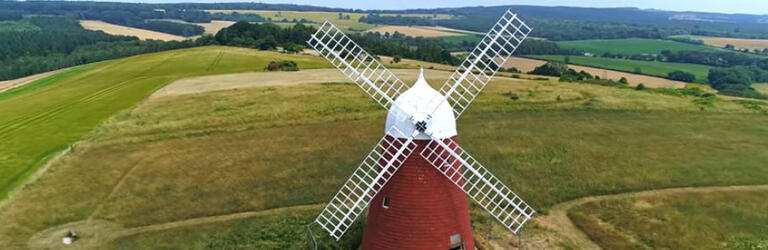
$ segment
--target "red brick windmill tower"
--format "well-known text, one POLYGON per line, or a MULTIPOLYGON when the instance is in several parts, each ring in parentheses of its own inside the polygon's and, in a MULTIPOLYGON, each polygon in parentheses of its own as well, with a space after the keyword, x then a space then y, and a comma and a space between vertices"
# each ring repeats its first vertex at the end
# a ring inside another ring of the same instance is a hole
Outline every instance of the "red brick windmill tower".
POLYGON ((421 72, 415 84, 406 90, 405 84, 330 22, 326 21, 307 43, 353 81, 383 107, 389 111, 386 124, 386 133, 320 214, 315 221, 337 241, 371 203, 361 249, 475 249, 466 196, 470 197, 512 232, 517 233, 535 211, 473 158, 457 144, 455 120, 460 116, 532 30, 513 14, 507 10, 478 45, 438 91, 430 88, 421 72))

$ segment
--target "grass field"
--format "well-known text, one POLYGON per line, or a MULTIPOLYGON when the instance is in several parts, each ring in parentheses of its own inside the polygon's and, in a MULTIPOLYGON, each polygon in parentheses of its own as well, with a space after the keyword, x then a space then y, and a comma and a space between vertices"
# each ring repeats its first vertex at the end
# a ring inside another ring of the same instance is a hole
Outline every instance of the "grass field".
MULTIPOLYGON (((695 82, 704 83, 707 78, 709 67, 703 65, 649 61, 628 60, 607 58, 578 56, 570 56, 570 63, 573 64, 599 68, 615 70, 633 73, 637 73, 635 69, 641 69, 640 73, 653 76, 666 77, 668 73, 677 70, 688 72, 696 76, 695 82)), ((530 57, 545 60, 558 61, 562 62, 565 61, 565 56, 551 55, 531 56, 530 57)))
POLYGON ((615 54, 633 55, 636 54, 660 54, 662 50, 669 50, 673 52, 685 50, 694 51, 721 51, 718 49, 706 46, 696 45, 668 40, 654 39, 611 39, 609 40, 591 40, 569 41, 557 42, 558 46, 564 49, 573 49, 588 52, 598 56, 607 52, 615 54))
MULTIPOLYGON (((339 12, 325 12, 309 11, 305 12, 299 11, 281 11, 259 10, 207 10, 208 12, 215 13, 230 13, 234 12, 243 13, 253 13, 258 14, 266 18, 271 18, 273 22, 279 22, 284 19, 291 21, 295 19, 299 20, 303 18, 319 24, 324 22, 327 19, 344 30, 363 31, 376 27, 376 25, 359 22, 359 18, 368 15, 363 13, 350 13, 342 12, 344 16, 349 15, 350 19, 339 19, 339 12)), ((400 14, 403 16, 428 17, 432 17, 432 14, 400 14)), ((451 15, 444 14, 440 14, 435 18, 451 18, 451 15)), ((384 15, 398 15, 396 14, 381 14, 384 15)))
MULTIPOLYGON (((319 83, 288 86, 245 88, 151 98, 136 107, 109 120, 50 167, 49 171, 10 200, 0 215, 0 245, 13 248, 46 243, 47 233, 71 227, 84 233, 83 244, 95 240, 99 248, 239 248, 278 249, 305 247, 303 226, 310 222, 349 174, 382 133, 385 112, 350 83, 319 83), (244 216, 195 225, 196 219, 246 212, 244 216)), ((494 80, 458 123, 463 146, 542 214, 553 204, 578 197, 668 187, 765 183, 768 177, 766 141, 768 116, 736 102, 720 100, 704 105, 695 98, 678 97, 643 91, 552 81, 533 81, 507 78, 494 80), (516 93, 521 99, 512 101, 508 93, 516 93)), ((83 92, 91 78, 112 86, 125 79, 104 80, 106 75, 138 78, 136 89, 106 96, 110 105, 100 101, 76 107, 78 112, 71 111, 36 127, 16 131, 16 145, 29 144, 30 134, 50 131, 71 131, 70 124, 83 129, 73 138, 80 138, 96 124, 139 100, 167 82, 184 76, 256 70, 277 54, 218 47, 211 47, 152 54, 96 65, 59 80, 57 91, 83 92), (223 50, 226 56, 216 66, 216 56, 223 50)), ((25 98, 12 103, 0 100, 0 117, 8 117, 2 108, 26 100, 25 114, 35 111, 35 104, 66 100, 66 95, 41 88, 33 92, 31 87, 25 98)), ((302 68, 325 66, 317 58, 296 56, 302 68)), ((359 237, 362 223, 344 239, 352 250, 359 237)), ((434 84, 442 83, 444 78, 426 76, 434 84)), ((331 244, 316 230, 322 244, 331 244)), ((34 139, 36 145, 55 145, 34 139)), ((331 69, 322 74, 340 74, 331 69)), ((474 217, 478 229, 483 224, 474 217)))
POLYGON ((768 94, 768 83, 757 83, 752 85, 752 87, 756 89, 757 91, 768 94))
POLYGON ((768 210, 768 191, 726 191, 717 192, 667 195, 656 197, 604 201, 586 204, 572 210, 569 215, 580 228, 602 247, 607 249, 768 249, 768 214, 764 213, 768 210))
POLYGON ((80 23, 85 29, 92 30, 102 31, 109 34, 117 35, 134 36, 140 39, 144 40, 151 39, 169 41, 179 41, 188 39, 184 37, 160 32, 124 26, 107 23, 102 21, 94 20, 81 20, 80 23))
POLYGON ((63 150, 76 141, 83 139, 93 128, 118 112, 134 105, 165 84, 184 77, 238 72, 261 71, 269 61, 289 59, 297 62, 301 68, 325 67, 325 63, 319 58, 225 47, 204 47, 143 55, 128 58, 81 66, 0 94, 0 147, 0 197, 4 198, 11 189, 18 185, 33 172, 49 157, 59 151, 63 150))

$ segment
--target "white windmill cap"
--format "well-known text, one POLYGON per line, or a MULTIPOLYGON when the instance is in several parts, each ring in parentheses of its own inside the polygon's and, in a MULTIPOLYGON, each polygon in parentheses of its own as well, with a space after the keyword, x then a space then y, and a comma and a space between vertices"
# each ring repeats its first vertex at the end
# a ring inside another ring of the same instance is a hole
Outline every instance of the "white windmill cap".
MULTIPOLYGON (((400 135, 394 135, 389 133, 389 129, 394 126, 405 135, 411 135, 416 129, 415 125, 407 118, 413 115, 418 120, 424 119, 428 115, 434 110, 428 128, 432 131, 434 136, 443 139, 452 137, 457 135, 455 120, 453 110, 448 101, 443 102, 444 96, 430 86, 425 79, 422 67, 418 78, 414 85, 395 99, 395 103, 401 108, 393 107, 388 112, 385 130, 389 136, 400 137, 400 135), (435 111, 435 106, 439 104, 439 106, 435 111)), ((429 136, 420 133, 413 139, 422 140, 430 140, 429 136)))

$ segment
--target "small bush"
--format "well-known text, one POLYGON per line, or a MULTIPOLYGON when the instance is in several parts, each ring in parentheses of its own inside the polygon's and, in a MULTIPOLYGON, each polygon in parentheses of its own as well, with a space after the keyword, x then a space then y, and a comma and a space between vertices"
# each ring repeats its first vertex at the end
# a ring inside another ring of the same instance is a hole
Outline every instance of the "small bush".
POLYGON ((509 92, 502 94, 502 95, 506 96, 512 100, 515 101, 519 99, 520 97, 516 93, 510 92, 509 92))
POLYGON ((566 64, 561 63, 557 62, 547 62, 547 63, 541 66, 537 67, 532 71, 529 73, 532 74, 550 76, 555 76, 559 77, 561 76, 569 70, 566 64))
POLYGON ((266 71, 299 71, 298 65, 293 61, 289 61, 287 60, 285 61, 281 61, 279 62, 275 61, 271 61, 265 68, 266 71))
POLYGON ((621 77, 619 81, 619 82, 624 84, 628 84, 628 81, 626 77, 621 77))
POLYGON ((645 85, 642 83, 641 83, 635 87, 635 91, 636 90, 640 91, 646 89, 645 85))
POLYGON ((681 81, 686 82, 692 82, 696 80, 695 75, 692 74, 687 72, 676 70, 678 71, 669 72, 667 78, 671 80, 681 81))

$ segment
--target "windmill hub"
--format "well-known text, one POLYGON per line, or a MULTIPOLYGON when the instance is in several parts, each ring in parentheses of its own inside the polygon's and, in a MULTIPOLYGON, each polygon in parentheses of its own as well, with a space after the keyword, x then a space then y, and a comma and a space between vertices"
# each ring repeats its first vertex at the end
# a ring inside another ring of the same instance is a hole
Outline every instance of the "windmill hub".
MULTIPOLYGON (((422 69, 416 82, 412 87, 401 94, 394 102, 401 108, 394 108, 389 110, 385 128, 389 129, 394 126, 405 134, 410 136, 415 131, 421 132, 413 139, 422 140, 430 140, 431 138, 425 132, 430 133, 434 136, 442 139, 457 136, 455 120, 453 109, 448 102, 444 102, 444 96, 430 86, 425 79, 422 69)), ((394 137, 402 137, 398 135, 388 134, 394 137)))

